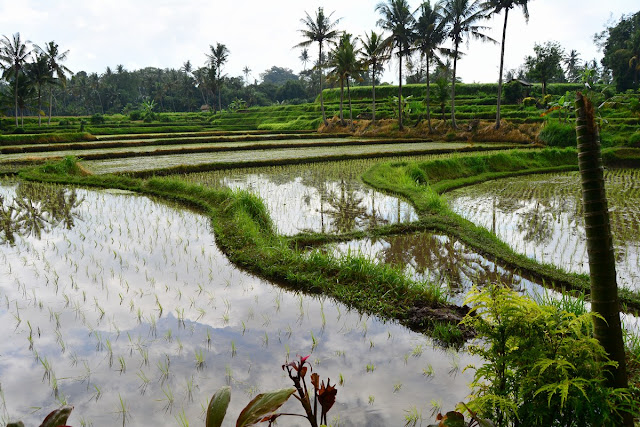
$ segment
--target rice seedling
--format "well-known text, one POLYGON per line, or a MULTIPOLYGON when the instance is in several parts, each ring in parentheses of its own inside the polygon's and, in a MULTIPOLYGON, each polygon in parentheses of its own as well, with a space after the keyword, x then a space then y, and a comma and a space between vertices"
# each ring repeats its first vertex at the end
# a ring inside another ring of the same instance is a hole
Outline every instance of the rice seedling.
POLYGON ((429 364, 422 370, 423 376, 425 376, 427 378, 433 378, 434 374, 434 370, 431 364, 429 364))
POLYGON ((368 363, 366 366, 366 372, 369 373, 374 371, 375 369, 375 365, 372 363, 368 363))
POLYGON ((232 379, 233 381, 233 373, 230 365, 227 364, 225 367, 225 380, 227 385, 231 385, 232 379))
POLYGON ((175 416, 175 418, 179 426, 184 427, 189 427, 189 423, 188 419, 184 410, 184 408, 182 408, 180 412, 175 416))
POLYGON ((434 418, 436 414, 441 412, 442 410, 442 401, 433 399, 430 401, 431 411, 431 418, 434 418))
POLYGON ((373 395, 369 395, 368 398, 368 403, 369 405, 373 405, 375 401, 375 396, 373 395))
POLYGON ((131 415, 129 411, 128 404, 127 406, 126 402, 118 392, 118 399, 119 397, 118 406, 115 412, 121 417, 122 421, 122 426, 125 427, 126 423, 127 420, 130 419, 131 415))
POLYGON ((164 406, 163 408, 165 412, 167 412, 171 413, 175 400, 172 389, 171 390, 170 384, 167 383, 165 388, 164 384, 162 387, 162 391, 165 398, 161 400, 165 402, 164 406))
POLYGON ((232 357, 235 357, 236 353, 237 355, 237 350, 235 342, 232 339, 231 344, 231 353, 232 357))
POLYGON ((405 427, 414 427, 418 425, 422 425, 423 420, 422 413, 416 406, 413 406, 406 410, 405 411, 405 417, 404 415, 405 423, 405 427))
POLYGON ((119 371, 121 374, 126 372, 126 361, 123 356, 119 356, 118 358, 119 366, 119 371))
POLYGON ((202 350, 199 349, 195 351, 195 365, 197 370, 203 370, 206 365, 204 353, 202 350))
POLYGON ((145 372, 141 370, 139 370, 136 374, 139 379, 140 379, 141 383, 138 387, 139 390, 141 395, 144 395, 148 386, 149 382, 150 384, 150 379, 146 376, 145 372))
POLYGON ((164 383, 168 378, 170 374, 170 360, 168 356, 165 356, 165 359, 157 362, 157 366, 160 372, 160 379, 161 383, 164 383))

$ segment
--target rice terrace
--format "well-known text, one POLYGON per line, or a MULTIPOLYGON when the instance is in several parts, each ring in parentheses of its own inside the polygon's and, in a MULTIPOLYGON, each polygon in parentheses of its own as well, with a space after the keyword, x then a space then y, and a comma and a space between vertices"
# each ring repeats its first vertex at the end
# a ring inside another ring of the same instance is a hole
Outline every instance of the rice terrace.
POLYGON ((518 69, 503 70, 503 48, 497 83, 466 83, 457 75, 467 38, 487 40, 485 21, 495 15, 506 30, 508 12, 529 14, 537 2, 448 0, 410 5, 406 0, 387 0, 374 6, 378 29, 357 36, 341 30, 342 21, 321 7, 304 13, 296 28, 302 72, 274 66, 251 83, 249 66, 236 78, 224 71, 234 56, 225 43, 210 44, 203 67, 125 69, 120 65, 103 73, 69 70, 66 51, 53 41, 40 46, 14 34, 0 38, 0 108, 0 426, 165 426, 295 425, 328 426, 558 426, 639 425, 640 406, 640 13, 631 10, 594 37, 603 57, 589 62, 553 41, 537 43, 518 69))

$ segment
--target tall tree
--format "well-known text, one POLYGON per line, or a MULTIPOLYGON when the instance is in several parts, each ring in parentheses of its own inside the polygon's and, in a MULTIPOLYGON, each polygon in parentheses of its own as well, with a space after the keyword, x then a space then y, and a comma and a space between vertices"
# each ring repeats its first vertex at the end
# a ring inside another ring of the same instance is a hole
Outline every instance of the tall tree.
POLYGON ((441 7, 439 3, 432 7, 431 2, 428 0, 421 4, 415 13, 419 13, 415 23, 415 48, 418 50, 426 65, 426 95, 425 99, 427 116, 428 127, 431 132, 432 128, 430 110, 430 64, 435 59, 437 63, 443 63, 438 55, 445 54, 450 54, 450 50, 442 47, 441 46, 447 37, 446 25, 447 23, 439 12, 441 7))
POLYGON ((14 81, 15 115, 16 127, 19 127, 18 118, 18 93, 19 83, 18 81, 20 73, 30 54, 31 53, 27 46, 31 42, 27 40, 23 42, 21 39, 19 31, 13 35, 11 40, 5 35, 0 41, 0 62, 5 71, 4 74, 5 78, 6 78, 13 73, 14 81))
POLYGON ((613 26, 609 27, 601 33, 595 35, 595 41, 603 50, 602 65, 611 70, 616 87, 618 91, 624 91, 628 89, 637 89, 640 85, 640 12, 634 13, 636 14, 623 16, 618 23, 613 26))
POLYGON ((486 19, 486 4, 479 1, 481 0, 446 0, 443 4, 443 15, 449 26, 449 36, 452 41, 454 49, 453 54, 453 72, 451 86, 451 112, 452 128, 457 128, 455 117, 455 93, 457 62, 459 55, 459 46, 466 38, 472 38, 484 41, 496 41, 481 32, 489 27, 477 25, 478 21, 486 19))
POLYGON ((498 14, 504 11, 504 20, 501 45, 501 50, 498 87, 497 104, 497 108, 495 128, 500 129, 501 111, 501 102, 503 78, 504 55, 507 25, 508 16, 510 10, 517 6, 521 6, 527 23, 529 18, 528 5, 529 0, 488 0, 483 7, 491 11, 492 14, 498 14))
MULTIPOLYGON (((577 119, 576 130, 583 204, 591 286, 592 311, 598 315, 593 317, 594 327, 594 336, 600 343, 610 359, 616 362, 616 366, 610 368, 609 386, 619 389, 628 387, 625 353, 620 317, 620 309, 616 279, 615 258, 603 176, 604 172, 602 161, 598 131, 595 125, 594 110, 589 100, 580 93, 577 93, 575 102, 577 119)), ((633 417, 626 412, 624 426, 633 426, 633 417)))
POLYGON ((566 68, 566 76, 568 81, 574 83, 579 81, 580 75, 581 65, 580 54, 576 50, 572 50, 563 57, 562 61, 566 68))
POLYGON ((558 42, 548 41, 543 45, 535 44, 534 49, 535 56, 527 56, 525 59, 525 66, 527 78, 542 82, 542 95, 546 95, 546 87, 548 82, 561 82, 565 81, 565 77, 564 72, 561 67, 561 63, 564 51, 558 42))
POLYGON ((34 61, 25 65, 25 72, 28 82, 37 88, 38 116, 38 126, 41 126, 42 98, 42 89, 44 85, 51 84, 53 83, 53 78, 48 65, 48 61, 45 55, 41 53, 35 55, 34 61))
POLYGON ((331 53, 329 63, 333 68, 330 72, 340 83, 341 94, 340 97, 340 119, 344 124, 343 109, 343 102, 344 84, 346 81, 349 104, 350 125, 353 125, 349 80, 351 77, 360 78, 360 74, 362 67, 357 57, 358 53, 355 43, 352 39, 352 35, 347 32, 343 33, 337 46, 331 53))
POLYGON ((223 65, 227 62, 230 52, 226 45, 217 42, 216 46, 210 45, 210 53, 206 55, 208 59, 208 62, 211 67, 215 68, 216 72, 216 83, 218 94, 218 110, 221 111, 221 99, 222 75, 222 71, 223 65))
POLYGON ((402 84, 402 61, 403 57, 409 55, 414 37, 413 28, 415 20, 409 9, 408 0, 389 0, 389 3, 378 3, 376 9, 383 17, 377 21, 377 25, 391 33, 389 37, 393 46, 397 49, 396 54, 398 58, 399 62, 398 70, 399 74, 398 105, 399 129, 403 131, 402 84))
POLYGON ((308 49, 304 48, 304 50, 303 48, 299 57, 300 60, 303 64, 303 70, 306 70, 307 63, 308 63, 310 59, 308 51, 308 49))
POLYGON ((242 71, 245 77, 245 84, 247 85, 249 84, 248 77, 252 70, 247 66, 245 66, 242 71))
POLYGON ((51 124, 53 97, 53 87, 55 83, 60 84, 63 88, 66 84, 67 80, 67 74, 71 75, 74 73, 61 63, 65 61, 69 51, 60 52, 58 44, 53 41, 51 41, 46 44, 44 49, 36 45, 35 47, 38 52, 40 52, 46 56, 51 74, 56 78, 49 86, 49 106, 48 125, 51 124))
POLYGON ((324 64, 323 47, 324 43, 332 43, 340 35, 336 27, 340 19, 334 21, 330 20, 334 12, 326 16, 322 7, 319 7, 314 17, 312 17, 305 11, 306 17, 300 20, 305 27, 300 31, 306 40, 296 45, 295 47, 305 48, 316 42, 318 43, 318 61, 317 65, 320 77, 320 96, 321 110, 323 122, 326 127, 327 121, 324 107, 323 96, 323 68, 324 64))
POLYGON ((390 45, 391 39, 382 36, 371 30, 370 34, 365 34, 364 39, 360 38, 363 46, 360 52, 361 58, 364 64, 371 70, 372 92, 372 123, 375 124, 376 102, 376 95, 375 91, 376 87, 376 73, 381 70, 382 66, 390 59, 390 45))

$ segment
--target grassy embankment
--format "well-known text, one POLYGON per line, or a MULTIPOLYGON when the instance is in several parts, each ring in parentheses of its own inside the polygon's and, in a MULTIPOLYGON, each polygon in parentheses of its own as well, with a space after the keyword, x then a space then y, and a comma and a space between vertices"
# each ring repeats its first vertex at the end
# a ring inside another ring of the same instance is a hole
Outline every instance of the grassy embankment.
POLYGON ((66 158, 62 161, 20 171, 21 179, 94 187, 123 189, 174 200, 198 209, 211 217, 217 243, 230 260, 240 267, 294 290, 330 296, 359 311, 374 314, 384 318, 397 320, 414 330, 427 333, 445 342, 460 342, 464 334, 458 323, 465 311, 457 307, 447 305, 438 286, 425 282, 416 282, 409 279, 398 269, 385 265, 380 265, 361 257, 336 258, 318 251, 309 253, 291 248, 288 240, 274 232, 270 218, 261 200, 245 191, 213 190, 179 181, 160 178, 145 180, 122 176, 108 175, 87 175, 72 158, 66 158), (428 310, 429 316, 424 316, 424 310, 428 310))
MULTIPOLYGON (((577 170, 577 153, 573 148, 533 151, 514 151, 489 155, 470 156, 422 162, 380 163, 363 174, 363 180, 374 188, 406 198, 415 206, 421 218, 420 222, 423 228, 437 230, 453 236, 487 256, 500 260, 504 264, 521 273, 554 287, 588 293, 590 288, 588 275, 568 273, 552 265, 541 264, 523 255, 515 253, 510 247, 484 228, 479 227, 451 211, 441 194, 452 189, 489 180, 524 174, 577 170)), ((602 154, 606 165, 636 167, 640 166, 640 149, 609 149, 602 154)), ((640 294, 623 288, 619 293, 626 310, 636 312, 640 311, 640 294)))

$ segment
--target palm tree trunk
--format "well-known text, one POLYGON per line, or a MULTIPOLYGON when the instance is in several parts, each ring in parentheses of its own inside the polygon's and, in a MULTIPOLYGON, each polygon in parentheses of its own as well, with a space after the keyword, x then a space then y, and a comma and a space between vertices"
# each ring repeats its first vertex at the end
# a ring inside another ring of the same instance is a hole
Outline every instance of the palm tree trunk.
POLYGON ((497 99, 497 109, 495 129, 500 129, 501 111, 501 94, 503 79, 503 71, 504 59, 505 43, 506 35, 507 23, 509 8, 505 8, 505 15, 503 29, 501 49, 500 65, 499 72, 498 92, 497 99))
POLYGON ((41 124, 41 117, 42 105, 41 88, 41 84, 38 84, 38 125, 40 128, 41 124))
POLYGON ((348 75, 346 79, 347 83, 348 103, 349 107, 350 127, 353 128, 353 123, 352 106, 350 92, 349 76, 348 75))
POLYGON ((344 125, 343 110, 343 101, 344 95, 343 97, 344 89, 344 79, 341 75, 340 80, 340 103, 339 116, 341 124, 344 125))
POLYGON ((457 130, 457 126, 455 118, 455 89, 456 75, 457 63, 458 49, 458 45, 456 42, 454 52, 454 61, 452 81, 451 98, 451 112, 452 128, 457 130))
POLYGON ((430 113, 430 87, 429 64, 429 58, 427 55, 426 66, 426 99, 425 97, 426 105, 426 110, 428 126, 430 132, 433 131, 431 122, 430 113))
POLYGON ((15 117, 16 127, 20 126, 19 125, 18 118, 18 69, 16 66, 15 75, 15 92, 14 90, 15 97, 15 117))
MULTIPOLYGON (((577 121, 576 128, 579 165, 583 198, 583 204, 589 261, 592 309, 599 316, 593 318, 594 326, 594 337, 600 342, 610 359, 616 362, 618 366, 610 368, 609 385, 615 388, 625 388, 629 385, 626 372, 625 355, 619 311, 619 304, 616 277, 615 262, 604 183, 599 136, 595 125, 593 107, 588 99, 578 92, 575 100, 577 121)), ((632 425, 627 423, 626 416, 625 425, 632 425)))
POLYGON ((49 109, 48 122, 48 126, 50 126, 51 125, 52 109, 53 89, 52 86, 50 86, 49 89, 49 109))
POLYGON ((376 108, 375 87, 375 63, 371 66, 373 67, 372 74, 372 124, 376 125, 375 124, 375 116, 376 108))
POLYGON ((400 49, 398 54, 399 58, 399 78, 398 101, 398 110, 399 130, 402 131, 403 127, 402 94, 402 52, 400 49))
POLYGON ((324 107, 323 96, 323 83, 322 60, 322 42, 319 42, 319 55, 318 66, 320 74, 320 97, 321 109, 322 119, 325 126, 327 126, 327 121, 324 107))

